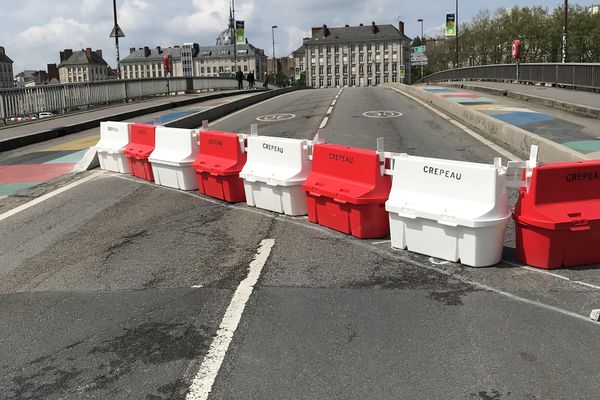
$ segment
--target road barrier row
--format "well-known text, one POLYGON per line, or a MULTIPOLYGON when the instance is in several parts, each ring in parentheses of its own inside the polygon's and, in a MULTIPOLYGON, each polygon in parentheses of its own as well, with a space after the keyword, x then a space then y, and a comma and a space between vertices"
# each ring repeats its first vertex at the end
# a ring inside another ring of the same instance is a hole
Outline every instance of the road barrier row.
POLYGON ((97 147, 101 168, 120 173, 125 173, 166 186, 183 190, 198 190, 205 195, 233 203, 244 201, 250 206, 294 216, 308 214, 309 221, 363 239, 391 237, 391 246, 475 267, 493 266, 502 260, 505 229, 512 215, 515 220, 517 255, 522 262, 539 268, 550 269, 600 262, 600 178, 600 160, 593 160, 537 165, 537 146, 532 146, 530 160, 502 165, 500 157, 488 164, 447 160, 385 152, 382 138, 378 139, 377 151, 325 143, 320 130, 313 141, 306 140, 259 136, 254 124, 249 135, 208 130, 207 122, 198 130, 116 122, 102 122, 101 137, 97 147), (520 195, 514 210, 509 210, 507 187, 518 187, 520 195))

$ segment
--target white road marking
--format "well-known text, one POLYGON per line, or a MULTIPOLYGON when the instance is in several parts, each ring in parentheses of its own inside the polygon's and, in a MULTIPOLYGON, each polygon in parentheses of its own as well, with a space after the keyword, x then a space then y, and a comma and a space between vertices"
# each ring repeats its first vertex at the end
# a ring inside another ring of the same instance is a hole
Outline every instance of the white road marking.
POLYGON ((201 284, 199 285, 194 285, 190 287, 192 288, 201 288, 204 286, 201 284))
POLYGON ((373 245, 378 245, 382 244, 389 243, 392 241, 390 240, 383 240, 385 241, 372 242, 373 245))
POLYGON ((331 104, 333 106, 335 106, 337 102, 337 101, 338 100, 334 99, 331 104))
POLYGON ((394 90, 409 98, 425 107, 444 119, 456 126, 465 132, 485 145, 489 147, 494 150, 508 159, 512 161, 522 161, 520 158, 485 138, 478 134, 461 123, 453 119, 444 113, 436 109, 428 104, 413 96, 403 92, 396 88, 391 88, 394 90))
MULTIPOLYGON (((476 287, 485 290, 510 298, 514 300, 532 305, 591 323, 597 324, 585 316, 557 307, 511 294, 475 281, 471 281, 464 277, 451 272, 447 270, 423 263, 407 258, 401 257, 402 250, 385 249, 376 246, 371 243, 356 239, 350 236, 341 234, 319 225, 300 220, 291 219, 286 216, 270 212, 240 204, 230 204, 215 200, 195 192, 188 192, 162 186, 157 186, 150 182, 138 180, 119 174, 113 176, 143 184, 147 184, 165 190, 169 190, 196 198, 209 203, 215 204, 229 208, 260 215, 316 231, 322 234, 340 239, 369 251, 375 252, 414 266, 432 270, 476 287)), ((579 281, 569 281, 572 283, 582 284, 586 286, 593 286, 579 281)), ((520 266, 504 260, 502 261, 516 266, 520 266)), ((545 272, 536 268, 535 272, 545 272)), ((560 276, 562 279, 569 280, 566 277, 560 276)))
POLYGON ((431 263, 435 265, 445 265, 450 263, 449 261, 445 260, 438 260, 433 257, 431 257, 427 260, 431 263))
POLYGON ((327 116, 325 116, 322 121, 319 127, 319 129, 323 129, 326 126, 329 119, 329 117, 327 116))
POLYGON ((0 221, 1 221, 19 213, 20 212, 28 209, 49 199, 67 191, 89 181, 90 181, 105 173, 104 171, 98 171, 86 177, 71 183, 37 198, 20 206, 14 208, 0 215, 0 221))
POLYGON ((235 332, 239 324, 247 302, 252 293, 275 242, 274 239, 263 239, 254 260, 250 263, 248 275, 239 285, 224 315, 219 328, 206 356, 205 356, 199 371, 193 381, 186 399, 189 400, 203 400, 208 398, 213 385, 235 332))
POLYGON ((244 108, 233 113, 227 115, 211 122, 209 123, 213 124, 221 122, 237 115, 241 113, 261 105, 263 105, 269 102, 277 99, 281 99, 281 98, 298 92, 295 91, 291 91, 293 92, 286 93, 260 102, 250 106, 244 108))
POLYGON ((600 290, 600 286, 595 285, 591 284, 581 281, 573 280, 567 277, 557 273, 551 272, 547 270, 536 268, 526 265, 515 263, 510 261, 502 260, 506 263, 514 266, 520 268, 550 276, 570 282, 576 284, 584 286, 598 290, 600 290))
POLYGON ((333 106, 330 106, 326 113, 326 115, 332 114, 331 113, 333 110, 333 106))

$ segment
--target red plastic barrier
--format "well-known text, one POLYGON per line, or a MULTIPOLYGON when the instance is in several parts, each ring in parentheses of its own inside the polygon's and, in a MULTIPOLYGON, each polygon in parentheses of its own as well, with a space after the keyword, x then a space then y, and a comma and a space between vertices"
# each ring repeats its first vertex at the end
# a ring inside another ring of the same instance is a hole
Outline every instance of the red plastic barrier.
POLYGON ((578 162, 556 163, 534 168, 529 191, 522 187, 514 212, 516 234, 517 256, 523 262, 532 266, 547 269, 589 264, 600 263, 600 160, 578 162))
POLYGON ((125 148, 124 153, 126 155, 132 176, 133 176, 150 181, 154 181, 154 178, 151 165, 148 159, 155 147, 155 126, 143 124, 132 124, 130 127, 130 140, 128 146, 125 148))
POLYGON ((381 175, 379 155, 375 151, 332 144, 315 144, 313 148, 313 160, 311 173, 303 185, 303 189, 307 192, 308 214, 310 221, 359 238, 380 238, 389 235, 389 219, 385 207, 385 202, 389 196, 391 185, 390 177, 381 175))
POLYGON ((216 131, 201 131, 200 136, 200 153, 193 164, 196 173, 200 192, 209 196, 233 203, 246 201, 243 181, 239 175, 246 162, 246 154, 241 150, 239 139, 236 134, 216 131))

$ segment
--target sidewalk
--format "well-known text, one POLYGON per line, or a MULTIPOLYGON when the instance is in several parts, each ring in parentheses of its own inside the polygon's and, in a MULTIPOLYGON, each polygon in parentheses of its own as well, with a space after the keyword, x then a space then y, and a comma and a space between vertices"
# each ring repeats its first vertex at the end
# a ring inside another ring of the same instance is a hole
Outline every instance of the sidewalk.
POLYGON ((442 86, 459 87, 469 90, 475 90, 487 93, 526 101, 550 107, 584 116, 596 118, 600 119, 600 93, 547 86, 524 84, 497 82, 447 82, 439 85, 442 86))
MULTIPOLYGON (((477 87, 478 90, 471 90, 476 86, 467 84, 460 88, 455 85, 433 86, 415 86, 423 91, 490 116, 496 119, 517 127, 576 151, 584 154, 589 158, 600 158, 600 121, 597 119, 559 110, 527 101, 508 97, 497 91, 495 95, 489 91, 481 88, 485 85, 496 90, 515 86, 518 90, 533 92, 541 89, 540 87, 509 84, 499 84, 486 82, 477 87)), ((585 101, 591 102, 595 95, 600 103, 600 95, 592 93, 571 91, 566 89, 545 88, 550 95, 560 95, 564 98, 575 99, 579 96, 585 101)))

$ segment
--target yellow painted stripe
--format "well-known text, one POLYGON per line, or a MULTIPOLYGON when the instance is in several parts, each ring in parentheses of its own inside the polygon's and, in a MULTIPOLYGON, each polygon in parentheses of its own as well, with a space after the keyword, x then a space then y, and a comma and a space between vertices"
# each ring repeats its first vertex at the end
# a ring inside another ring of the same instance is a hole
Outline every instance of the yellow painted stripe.
POLYGON ((88 136, 70 141, 62 144, 43 149, 49 151, 55 151, 78 150, 88 148, 95 145, 99 140, 100 136, 96 134, 94 135, 88 136))

